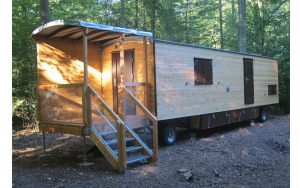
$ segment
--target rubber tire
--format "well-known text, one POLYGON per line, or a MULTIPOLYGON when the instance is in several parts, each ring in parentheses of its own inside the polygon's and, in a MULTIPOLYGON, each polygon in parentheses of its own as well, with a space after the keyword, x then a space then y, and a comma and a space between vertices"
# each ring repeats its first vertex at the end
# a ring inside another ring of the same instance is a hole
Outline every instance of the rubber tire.
POLYGON ((265 108, 261 108, 260 111, 260 113, 258 119, 259 122, 266 122, 268 119, 268 114, 266 109, 265 108))
POLYGON ((159 126, 159 139, 160 143, 166 146, 171 146, 175 144, 177 139, 177 136, 176 127, 171 125, 165 125, 167 126, 161 125, 163 126, 159 126), (173 133, 174 138, 172 139, 168 139, 169 137, 169 135, 170 131, 172 135, 173 133))

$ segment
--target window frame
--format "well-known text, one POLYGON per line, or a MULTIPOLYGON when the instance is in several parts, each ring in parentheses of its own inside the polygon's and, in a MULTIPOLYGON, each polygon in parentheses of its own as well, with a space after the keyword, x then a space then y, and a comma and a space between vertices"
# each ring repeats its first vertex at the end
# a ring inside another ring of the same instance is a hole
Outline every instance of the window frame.
POLYGON ((277 93, 277 84, 269 84, 268 87, 268 94, 269 96, 276 95, 277 95, 278 91, 277 93))
POLYGON ((194 85, 213 85, 213 61, 212 59, 202 58, 194 57, 194 85), (197 78, 197 74, 202 74, 205 78, 205 82, 201 81, 200 82, 197 78), (196 61, 200 61, 197 63, 204 63, 202 67, 202 71, 199 72, 199 68, 197 68, 196 61), (211 72, 208 72, 209 71, 211 72))

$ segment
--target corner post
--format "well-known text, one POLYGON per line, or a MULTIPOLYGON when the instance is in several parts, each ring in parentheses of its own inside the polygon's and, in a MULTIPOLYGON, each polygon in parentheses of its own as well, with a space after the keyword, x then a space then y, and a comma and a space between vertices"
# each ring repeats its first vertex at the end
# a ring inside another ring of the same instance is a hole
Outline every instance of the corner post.
POLYGON ((86 157, 86 140, 85 136, 89 134, 89 129, 91 125, 91 100, 89 92, 88 75, 88 42, 87 38, 88 32, 88 28, 85 28, 83 31, 83 39, 84 59, 84 75, 83 94, 83 99, 82 103, 83 109, 83 120, 84 126, 83 131, 83 135, 84 147, 83 145, 84 155, 83 153, 84 160, 83 164, 85 165, 87 164, 86 157))
MULTIPOLYGON (((85 128, 90 128, 91 122, 91 99, 89 93, 89 88, 88 90, 89 85, 88 78, 88 42, 87 38, 88 32, 88 28, 85 28, 83 31, 83 39, 84 57, 84 77, 83 96, 83 117, 85 128)), ((86 134, 87 132, 88 131, 83 131, 83 134, 86 134)))
POLYGON ((124 99, 125 95, 124 94, 123 87, 125 83, 126 74, 125 67, 126 66, 125 64, 124 57, 125 59, 124 50, 124 33, 121 33, 120 38, 120 82, 118 88, 119 92, 120 92, 122 97, 120 98, 120 102, 119 104, 121 108, 119 113, 120 113, 122 118, 125 118, 125 111, 124 104, 125 100, 124 99))
POLYGON ((145 71, 145 91, 144 89, 145 95, 145 105, 149 110, 149 100, 148 102, 149 94, 149 90, 148 86, 149 88, 148 79, 148 68, 147 53, 147 42, 148 38, 147 37, 143 37, 144 49, 144 55, 145 71))

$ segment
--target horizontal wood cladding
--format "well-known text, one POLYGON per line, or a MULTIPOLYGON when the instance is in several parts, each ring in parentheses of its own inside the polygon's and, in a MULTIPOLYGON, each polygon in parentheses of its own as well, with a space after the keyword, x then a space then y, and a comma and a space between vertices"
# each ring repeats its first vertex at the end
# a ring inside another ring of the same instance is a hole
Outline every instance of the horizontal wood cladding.
MULTIPOLYGON (((110 45, 101 50, 103 55, 102 60, 102 68, 103 72, 102 77, 102 87, 103 95, 105 100, 112 109, 113 105, 113 94, 112 71, 112 53, 120 51, 120 42, 115 43, 110 45)), ((132 41, 128 40, 124 41, 124 50, 134 49, 134 82, 145 82, 145 68, 144 45, 142 37, 140 40, 134 40, 132 41)), ((149 109, 153 114, 155 110, 154 89, 154 74, 153 51, 153 47, 152 43, 147 43, 147 60, 148 70, 149 96, 149 109)), ((143 96, 139 96, 138 99, 144 104, 143 96)))
MULTIPOLYGON (((79 41, 62 39, 50 38, 45 38, 41 37, 36 39, 37 41, 37 63, 39 79, 39 85, 52 84, 62 84, 79 83, 83 83, 83 72, 84 56, 83 43, 79 41)), ((88 44, 88 70, 89 74, 88 76, 90 84, 99 92, 101 87, 101 74, 100 61, 99 46, 92 44, 88 44)))
POLYGON ((191 116, 238 109, 271 104, 278 103, 278 95, 268 95, 268 85, 278 85, 278 64, 276 60, 264 58, 212 50, 178 45, 156 41, 155 46, 156 85, 157 103, 157 115, 160 120, 191 116), (213 85, 194 85, 194 58, 212 59, 213 85), (248 105, 244 105, 244 83, 243 58, 249 58, 254 60, 253 64, 254 88, 254 104, 248 105))
MULTIPOLYGON (((79 41, 40 37, 36 38, 37 42, 37 64, 39 80, 39 88, 38 92, 39 98, 39 121, 62 121, 78 123, 82 123, 82 88, 83 78, 84 56, 83 43, 79 41)), ((89 83, 94 87, 96 91, 100 93, 101 89, 101 74, 99 48, 98 46, 92 44, 88 44, 88 75, 89 83)))

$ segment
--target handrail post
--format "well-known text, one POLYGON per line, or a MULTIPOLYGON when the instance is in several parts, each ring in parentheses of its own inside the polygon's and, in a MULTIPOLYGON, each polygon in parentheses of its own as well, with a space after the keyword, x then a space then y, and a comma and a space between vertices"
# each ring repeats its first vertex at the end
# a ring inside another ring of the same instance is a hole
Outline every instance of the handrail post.
POLYGON ((153 137, 153 156, 151 160, 152 163, 155 163, 157 161, 158 157, 158 123, 159 122, 155 121, 153 123, 153 133, 152 131, 153 137))
POLYGON ((117 121, 117 137, 118 143, 117 147, 118 151, 118 171, 120 172, 124 172, 126 168, 126 149, 125 132, 125 128, 122 123, 123 122, 117 121))

